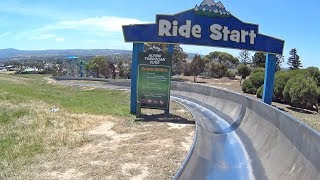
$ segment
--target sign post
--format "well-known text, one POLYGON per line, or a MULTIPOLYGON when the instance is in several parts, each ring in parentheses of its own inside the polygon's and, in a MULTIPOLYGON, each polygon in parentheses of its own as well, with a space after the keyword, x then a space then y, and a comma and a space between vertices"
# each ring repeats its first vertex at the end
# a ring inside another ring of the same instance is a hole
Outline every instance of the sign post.
POLYGON ((271 105, 273 97, 274 81, 275 72, 276 66, 276 55, 272 54, 266 54, 266 60, 265 75, 264 84, 263 95, 262 99, 264 103, 271 105))
POLYGON ((138 67, 138 63, 139 53, 144 51, 144 44, 142 43, 133 43, 132 61, 131 79, 131 100, 130 105, 131 103, 130 110, 131 114, 136 114, 136 109, 137 103, 136 105, 137 99, 137 77, 138 71, 137 73, 138 67))

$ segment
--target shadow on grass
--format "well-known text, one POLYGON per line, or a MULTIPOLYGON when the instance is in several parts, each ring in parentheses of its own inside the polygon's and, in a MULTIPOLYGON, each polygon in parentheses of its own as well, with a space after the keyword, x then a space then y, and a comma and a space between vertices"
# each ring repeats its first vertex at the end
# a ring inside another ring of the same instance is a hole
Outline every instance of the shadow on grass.
POLYGON ((296 112, 308 114, 316 114, 317 112, 316 111, 308 110, 300 108, 294 107, 286 107, 289 109, 296 112))
POLYGON ((195 124, 195 121, 192 120, 192 121, 189 120, 176 115, 170 114, 168 118, 165 114, 155 114, 151 115, 141 115, 141 117, 136 119, 135 121, 138 122, 155 122, 166 123, 183 124, 195 124))

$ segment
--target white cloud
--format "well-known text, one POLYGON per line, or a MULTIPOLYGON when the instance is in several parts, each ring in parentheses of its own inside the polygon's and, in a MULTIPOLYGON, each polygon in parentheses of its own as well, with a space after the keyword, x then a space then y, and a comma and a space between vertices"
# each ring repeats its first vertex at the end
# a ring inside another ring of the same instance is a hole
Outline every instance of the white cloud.
POLYGON ((39 29, 37 30, 40 32, 48 32, 56 30, 73 30, 78 31, 87 32, 98 35, 102 35, 107 32, 121 32, 122 30, 122 25, 135 24, 145 24, 149 22, 138 20, 139 19, 128 18, 114 17, 104 16, 102 17, 88 18, 77 20, 61 21, 54 23, 56 24, 46 26, 39 29))
POLYGON ((32 39, 39 40, 55 40, 57 42, 63 42, 65 39, 63 37, 59 37, 55 34, 41 34, 39 35, 33 36, 32 39))
POLYGON ((97 43, 97 41, 95 40, 89 40, 86 42, 94 44, 95 43, 97 43))
POLYGON ((0 35, 0 39, 8 36, 12 34, 10 32, 6 32, 1 34, 0 35))
POLYGON ((56 40, 54 41, 59 42, 64 42, 65 39, 60 37, 59 37, 54 39, 56 40))
POLYGON ((33 36, 32 39, 41 40, 52 39, 56 38, 56 35, 54 34, 41 34, 37 36, 33 36))

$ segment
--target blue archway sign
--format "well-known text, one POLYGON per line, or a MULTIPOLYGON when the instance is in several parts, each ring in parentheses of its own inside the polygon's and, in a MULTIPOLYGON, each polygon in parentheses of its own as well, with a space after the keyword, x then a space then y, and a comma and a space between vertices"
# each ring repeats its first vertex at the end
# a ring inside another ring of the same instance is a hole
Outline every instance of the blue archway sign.
MULTIPOLYGON (((285 41, 265 35, 259 33, 259 26, 255 24, 246 23, 233 16, 224 6, 221 2, 214 2, 214 0, 204 0, 201 4, 197 5, 193 8, 183 12, 173 15, 156 15, 156 24, 150 24, 128 25, 123 26, 124 38, 126 42, 133 42, 134 44, 133 48, 132 79, 132 91, 131 96, 136 96, 135 88, 136 84, 138 53, 143 51, 143 43, 156 43, 179 44, 209 46, 247 50, 267 53, 265 80, 263 96, 263 101, 268 104, 272 103, 276 57, 277 54, 282 55, 285 41)), ((131 112, 135 114, 135 105, 136 97, 131 97, 131 112)))

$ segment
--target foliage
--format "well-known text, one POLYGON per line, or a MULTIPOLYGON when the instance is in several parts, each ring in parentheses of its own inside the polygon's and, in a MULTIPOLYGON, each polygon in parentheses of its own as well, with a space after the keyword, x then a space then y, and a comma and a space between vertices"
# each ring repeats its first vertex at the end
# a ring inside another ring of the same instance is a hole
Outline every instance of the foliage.
POLYGON ((226 77, 231 78, 235 78, 235 73, 229 70, 228 69, 225 75, 226 77))
POLYGON ((283 95, 285 99, 285 102, 293 106, 297 107, 310 109, 314 109, 314 107, 317 107, 318 99, 319 95, 319 91, 316 83, 312 77, 306 77, 305 75, 301 74, 290 79, 286 85, 284 89, 283 95))
POLYGON ((257 67, 264 68, 266 63, 266 54, 264 53, 258 52, 256 53, 255 53, 252 59, 253 62, 253 66, 257 68, 257 67))
POLYGON ((249 78, 255 88, 257 89, 262 85, 264 84, 264 73, 262 72, 255 72, 257 73, 252 73, 249 78))
POLYGON ((225 52, 215 51, 210 53, 204 57, 205 60, 209 62, 214 61, 212 62, 217 62, 227 67, 228 68, 234 68, 238 66, 239 64, 239 59, 230 54, 225 52))
POLYGON ((251 71, 250 67, 249 67, 246 65, 242 63, 243 64, 241 64, 237 67, 237 71, 239 75, 240 75, 242 79, 244 79, 248 76, 250 75, 251 71))
POLYGON ((300 57, 297 52, 297 49, 293 48, 295 49, 291 49, 289 53, 290 55, 289 59, 288 57, 288 62, 286 63, 290 66, 289 67, 291 70, 298 69, 301 67, 302 67, 301 60, 300 62, 300 57))
POLYGON ((262 86, 264 85, 260 86, 257 90, 256 94, 257 98, 262 98, 263 94, 263 92, 264 86, 262 86))
MULTIPOLYGON (((205 64, 202 60, 200 55, 196 55, 193 59, 190 65, 190 69, 191 73, 194 77, 199 75, 200 74, 204 72, 205 64)), ((195 77, 194 80, 195 82, 195 77)))
POLYGON ((251 71, 251 75, 252 74, 260 72, 265 73, 265 69, 263 68, 255 68, 251 71))
POLYGON ((95 73, 97 78, 101 77, 99 76, 102 75, 106 77, 104 78, 115 78, 115 68, 114 64, 108 61, 106 61, 106 58, 102 56, 96 56, 98 57, 94 57, 87 65, 86 63, 86 69, 89 70, 90 70, 95 73))
POLYGON ((186 63, 186 58, 189 56, 185 53, 184 53, 183 49, 180 45, 176 44, 175 46, 174 44, 174 50, 173 57, 172 61, 173 59, 173 64, 175 64, 181 62, 186 63))
POLYGON ((192 75, 191 70, 191 63, 187 63, 183 64, 183 74, 184 76, 188 76, 192 75))
POLYGON ((228 70, 226 66, 222 64, 216 62, 212 62, 207 64, 206 65, 205 69, 206 75, 207 73, 209 77, 217 78, 221 78, 225 76, 228 70))
POLYGON ((277 58, 276 65, 276 71, 280 71, 281 69, 282 64, 284 61, 284 56, 282 55, 276 55, 276 60, 277 58))
POLYGON ((280 102, 284 101, 283 92, 285 87, 287 83, 290 78, 290 74, 288 72, 282 71, 278 71, 275 76, 274 92, 274 96, 276 101, 280 101, 280 102))
POLYGON ((320 88, 320 70, 316 67, 308 67, 306 70, 306 71, 315 81, 320 88))
POLYGON ((243 83, 242 86, 242 90, 244 93, 255 94, 256 94, 257 89, 252 83, 250 79, 246 79, 243 83))
POLYGON ((119 77, 122 78, 126 79, 130 79, 131 75, 131 61, 126 61, 120 60, 118 64, 119 72, 119 77))
POLYGON ((182 61, 178 61, 180 62, 174 63, 172 65, 172 75, 180 75, 184 73, 184 69, 186 65, 186 62, 182 61))
POLYGON ((242 50, 239 55, 238 60, 239 58, 240 62, 246 65, 249 64, 251 64, 251 60, 249 51, 246 50, 242 50))

